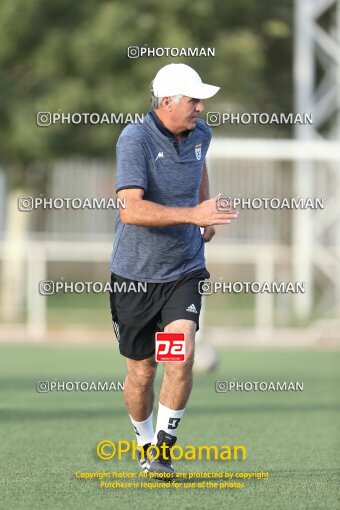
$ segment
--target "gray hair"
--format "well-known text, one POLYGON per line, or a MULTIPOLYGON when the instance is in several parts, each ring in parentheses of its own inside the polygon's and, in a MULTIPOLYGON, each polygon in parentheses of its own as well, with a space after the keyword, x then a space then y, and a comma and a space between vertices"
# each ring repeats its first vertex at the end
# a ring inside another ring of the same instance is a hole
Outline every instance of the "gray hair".
MULTIPOLYGON (((153 92, 153 81, 152 81, 150 86, 151 92, 151 107, 155 109, 157 109, 161 107, 162 99, 164 98, 160 97, 156 97, 153 92)), ((171 96, 171 99, 177 104, 179 104, 181 101, 183 97, 183 95, 174 95, 176 96, 171 96)))

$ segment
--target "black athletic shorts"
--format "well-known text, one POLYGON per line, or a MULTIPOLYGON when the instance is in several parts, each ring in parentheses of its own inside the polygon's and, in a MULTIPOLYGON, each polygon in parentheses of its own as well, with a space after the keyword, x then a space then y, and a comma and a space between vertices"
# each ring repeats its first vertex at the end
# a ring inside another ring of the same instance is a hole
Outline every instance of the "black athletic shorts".
POLYGON ((110 302, 113 325, 119 344, 120 353, 125 357, 136 360, 146 359, 155 353, 155 334, 164 330, 165 326, 175 320, 184 319, 195 321, 199 330, 199 318, 201 307, 201 297, 198 287, 198 282, 210 277, 209 272, 203 268, 190 273, 175 281, 166 283, 146 283, 146 292, 132 292, 141 282, 133 281, 114 274, 111 275, 111 283, 110 302))

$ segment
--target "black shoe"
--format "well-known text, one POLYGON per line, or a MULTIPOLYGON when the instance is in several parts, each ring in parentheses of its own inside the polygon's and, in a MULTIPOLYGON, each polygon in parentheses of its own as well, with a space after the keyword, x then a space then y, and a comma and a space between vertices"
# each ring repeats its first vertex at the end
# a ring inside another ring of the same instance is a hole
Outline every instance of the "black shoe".
POLYGON ((174 469, 171 463, 170 449, 176 442, 177 438, 173 435, 169 434, 162 430, 160 430, 157 435, 158 442, 157 443, 158 450, 155 448, 151 448, 149 451, 149 472, 156 473, 174 473, 174 469), (165 444, 166 448, 162 447, 163 444, 165 444), (159 455, 157 458, 158 451, 159 449, 159 455))
POLYGON ((147 456, 147 449, 150 447, 151 443, 146 443, 148 444, 143 445, 144 454, 144 458, 143 459, 142 453, 138 447, 137 452, 137 461, 139 464, 143 472, 146 473, 149 471, 149 462, 150 462, 147 456))

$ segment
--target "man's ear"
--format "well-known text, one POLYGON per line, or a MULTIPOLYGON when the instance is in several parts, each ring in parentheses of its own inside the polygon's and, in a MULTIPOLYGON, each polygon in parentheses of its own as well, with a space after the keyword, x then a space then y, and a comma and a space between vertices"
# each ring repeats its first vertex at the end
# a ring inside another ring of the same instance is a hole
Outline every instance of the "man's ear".
POLYGON ((162 97, 162 107, 167 111, 171 111, 172 109, 171 104, 172 102, 171 97, 166 96, 168 97, 162 97))

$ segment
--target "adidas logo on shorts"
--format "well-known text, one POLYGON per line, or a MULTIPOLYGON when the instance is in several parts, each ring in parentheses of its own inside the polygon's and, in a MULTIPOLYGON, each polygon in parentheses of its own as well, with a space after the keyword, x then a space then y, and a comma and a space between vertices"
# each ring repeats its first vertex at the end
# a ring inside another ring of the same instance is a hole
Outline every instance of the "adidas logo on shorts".
POLYGON ((198 312, 194 304, 192 304, 186 308, 186 311, 190 312, 195 313, 197 314, 198 312))

